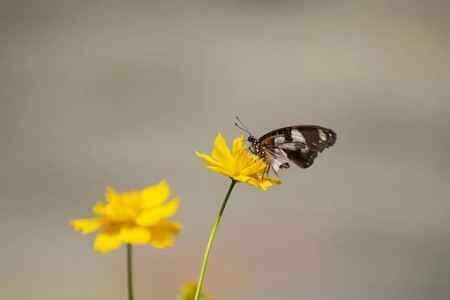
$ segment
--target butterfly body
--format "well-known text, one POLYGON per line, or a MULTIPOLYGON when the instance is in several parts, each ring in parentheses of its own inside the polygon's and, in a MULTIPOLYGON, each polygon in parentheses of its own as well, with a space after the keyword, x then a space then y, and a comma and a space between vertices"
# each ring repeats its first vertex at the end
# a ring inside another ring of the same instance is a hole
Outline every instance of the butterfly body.
POLYGON ((291 126, 278 129, 268 132, 259 138, 249 135, 248 140, 250 144, 249 150, 255 154, 264 159, 272 170, 277 174, 280 169, 286 169, 290 167, 290 161, 302 168, 307 168, 311 166, 319 153, 335 144, 337 136, 333 130, 321 126, 311 125, 301 125, 299 126, 291 126))

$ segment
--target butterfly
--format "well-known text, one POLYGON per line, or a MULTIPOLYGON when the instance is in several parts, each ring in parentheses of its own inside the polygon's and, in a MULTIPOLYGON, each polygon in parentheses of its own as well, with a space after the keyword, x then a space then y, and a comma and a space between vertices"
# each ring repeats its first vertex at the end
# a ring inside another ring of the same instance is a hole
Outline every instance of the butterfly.
POLYGON ((311 166, 319 153, 335 144, 337 137, 336 133, 331 129, 315 125, 306 125, 290 126, 277 129, 271 131, 258 138, 256 138, 237 116, 236 118, 239 123, 235 123, 236 126, 244 131, 248 134, 249 150, 266 161, 268 165, 267 173, 272 169, 277 176, 280 169, 286 169, 290 168, 291 162, 302 168, 307 168, 311 166))

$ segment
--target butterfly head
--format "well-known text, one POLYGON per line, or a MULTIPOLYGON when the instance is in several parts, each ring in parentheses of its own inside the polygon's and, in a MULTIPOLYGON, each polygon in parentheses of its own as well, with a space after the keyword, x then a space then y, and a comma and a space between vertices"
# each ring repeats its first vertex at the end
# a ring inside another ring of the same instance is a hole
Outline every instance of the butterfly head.
POLYGON ((250 144, 255 144, 253 143, 257 142, 257 140, 253 135, 249 135, 247 139, 250 144))

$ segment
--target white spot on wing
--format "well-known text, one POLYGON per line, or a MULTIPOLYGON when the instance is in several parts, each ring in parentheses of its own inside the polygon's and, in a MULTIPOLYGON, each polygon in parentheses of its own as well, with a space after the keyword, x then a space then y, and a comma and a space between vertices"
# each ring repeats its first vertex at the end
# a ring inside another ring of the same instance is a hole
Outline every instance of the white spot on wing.
POLYGON ((302 133, 298 130, 296 129, 292 129, 291 132, 291 136, 294 142, 300 142, 306 144, 306 140, 302 133))
POLYGON ((289 163, 289 158, 288 160, 287 155, 283 150, 279 149, 275 149, 274 151, 270 162, 271 166, 275 173, 278 173, 279 169, 280 171, 280 166, 286 163, 289 163))
POLYGON ((280 161, 276 160, 278 159, 273 159, 271 162, 271 166, 275 173, 278 173, 279 170, 281 165, 280 161))
POLYGON ((323 130, 319 129, 318 128, 318 132, 320 140, 321 140, 325 142, 326 142, 328 138, 326 133, 323 130))
POLYGON ((285 138, 282 136, 277 136, 274 140, 275 145, 277 146, 285 142, 285 138))
POLYGON ((301 149, 307 148, 306 144, 301 143, 297 142, 292 142, 290 143, 286 143, 279 146, 282 149, 293 151, 295 151, 301 149))

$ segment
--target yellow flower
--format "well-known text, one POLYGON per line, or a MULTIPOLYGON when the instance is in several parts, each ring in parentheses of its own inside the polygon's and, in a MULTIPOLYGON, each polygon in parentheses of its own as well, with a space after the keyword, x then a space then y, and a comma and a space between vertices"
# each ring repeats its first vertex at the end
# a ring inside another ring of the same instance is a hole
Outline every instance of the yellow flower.
POLYGON ((155 185, 147 187, 141 190, 137 190, 121 193, 116 192, 113 188, 108 187, 105 194, 106 202, 99 202, 94 205, 93 210, 95 217, 87 219, 77 219, 70 221, 73 229, 82 233, 87 234, 98 231, 94 244, 94 250, 104 253, 117 249, 124 243, 133 244, 147 244, 157 248, 166 248, 173 245, 176 237, 182 227, 179 223, 172 222, 167 219, 175 214, 179 206, 179 200, 176 198, 166 202, 170 194, 170 188, 167 182, 164 180, 155 185))
MULTIPOLYGON (((197 287, 197 283, 195 282, 188 282, 182 285, 179 295, 179 300, 194 300, 195 295, 197 287)), ((213 298, 207 295, 204 295, 203 292, 200 298, 202 300, 213 300, 213 298)))
POLYGON ((241 137, 234 139, 232 149, 230 150, 223 136, 219 133, 215 138, 214 145, 211 155, 208 155, 200 152, 196 152, 196 155, 204 161, 209 169, 220 174, 231 178, 237 181, 249 184, 264 190, 266 190, 272 186, 281 182, 277 179, 267 177, 265 173, 268 167, 264 160, 253 154, 247 149, 243 137, 241 137))

